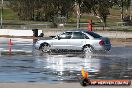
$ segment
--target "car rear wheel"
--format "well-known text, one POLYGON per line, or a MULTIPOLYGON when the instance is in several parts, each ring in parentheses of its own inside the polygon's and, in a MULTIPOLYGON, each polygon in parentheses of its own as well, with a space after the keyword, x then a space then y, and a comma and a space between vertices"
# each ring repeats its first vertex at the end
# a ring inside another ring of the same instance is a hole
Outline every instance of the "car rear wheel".
POLYGON ((86 46, 83 47, 83 52, 86 53, 93 53, 94 52, 94 48, 91 46, 86 45, 86 46))
POLYGON ((51 52, 50 51, 50 45, 45 43, 46 44, 42 44, 40 48, 41 51, 45 53, 51 52))

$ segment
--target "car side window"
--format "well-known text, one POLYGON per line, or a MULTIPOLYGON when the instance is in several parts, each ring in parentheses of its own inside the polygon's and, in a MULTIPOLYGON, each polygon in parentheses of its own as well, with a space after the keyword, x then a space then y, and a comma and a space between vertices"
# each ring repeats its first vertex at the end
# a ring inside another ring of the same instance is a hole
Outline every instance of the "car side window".
POLYGON ((85 36, 84 35, 85 39, 89 39, 89 37, 88 36, 84 34, 85 36))
POLYGON ((73 35, 72 39, 89 39, 88 36, 87 36, 84 34, 80 32, 74 32, 73 35))
POLYGON ((58 37, 61 39, 70 39, 72 34, 72 32, 66 32, 62 34, 58 37))

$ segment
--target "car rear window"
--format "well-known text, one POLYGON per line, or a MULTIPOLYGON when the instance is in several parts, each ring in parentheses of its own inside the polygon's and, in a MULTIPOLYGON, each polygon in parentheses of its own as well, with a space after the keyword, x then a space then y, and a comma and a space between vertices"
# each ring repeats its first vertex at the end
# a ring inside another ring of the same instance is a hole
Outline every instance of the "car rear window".
POLYGON ((85 32, 87 33, 93 37, 96 38, 98 38, 103 37, 98 34, 93 32, 85 32))

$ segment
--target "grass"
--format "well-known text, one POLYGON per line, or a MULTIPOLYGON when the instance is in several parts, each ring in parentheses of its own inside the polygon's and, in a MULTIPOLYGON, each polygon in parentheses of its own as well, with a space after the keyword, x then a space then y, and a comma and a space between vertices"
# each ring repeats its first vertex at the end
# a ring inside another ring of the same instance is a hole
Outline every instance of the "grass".
POLYGON ((10 9, 8 8, 4 8, 3 11, 3 20, 18 20, 18 18, 16 14, 10 9))
POLYGON ((88 22, 88 20, 92 20, 94 22, 99 22, 100 21, 99 18, 98 18, 94 16, 83 15, 81 21, 84 22, 88 22))

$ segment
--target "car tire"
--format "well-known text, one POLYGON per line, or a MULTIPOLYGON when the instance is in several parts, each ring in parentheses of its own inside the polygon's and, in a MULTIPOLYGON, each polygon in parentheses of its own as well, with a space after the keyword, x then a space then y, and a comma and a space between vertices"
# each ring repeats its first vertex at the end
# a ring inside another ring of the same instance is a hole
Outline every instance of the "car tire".
POLYGON ((86 53, 93 53, 94 52, 94 48, 92 46, 88 45, 87 45, 83 47, 83 52, 86 53))
POLYGON ((47 53, 51 51, 50 46, 49 44, 45 43, 43 44, 41 44, 40 49, 42 52, 47 53))

